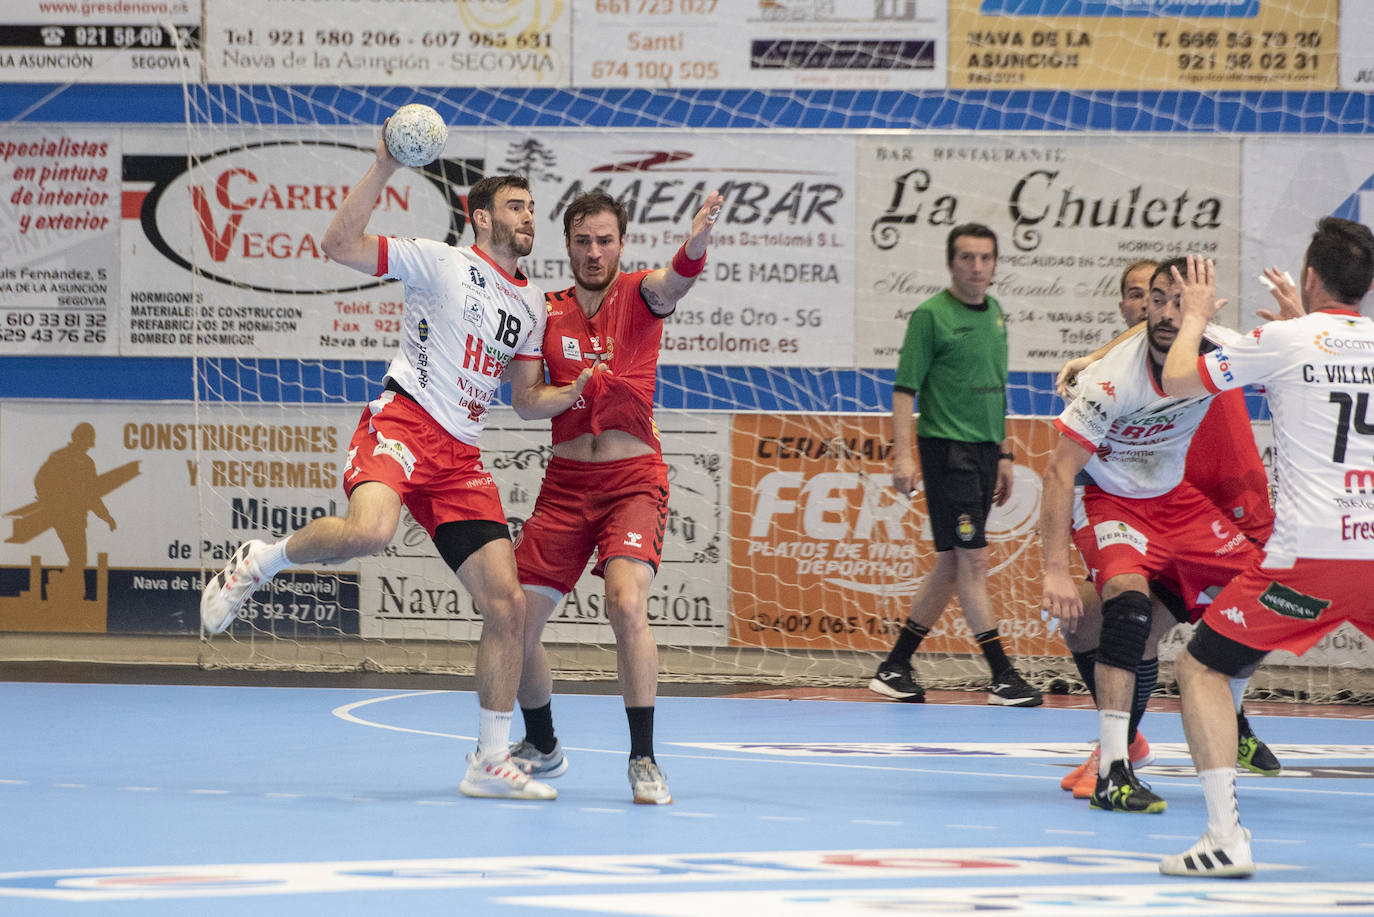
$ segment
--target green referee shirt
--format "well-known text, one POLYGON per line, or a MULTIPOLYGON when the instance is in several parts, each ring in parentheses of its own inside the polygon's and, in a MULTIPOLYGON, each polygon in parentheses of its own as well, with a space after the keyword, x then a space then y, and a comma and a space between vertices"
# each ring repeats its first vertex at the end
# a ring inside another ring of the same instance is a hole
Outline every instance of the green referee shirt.
POLYGON ((923 302, 911 315, 900 355, 894 387, 918 395, 918 435, 968 442, 1001 442, 1005 435, 1007 362, 1008 348, 1004 314, 996 299, 986 295, 984 309, 969 307, 961 302, 947 289, 923 302))

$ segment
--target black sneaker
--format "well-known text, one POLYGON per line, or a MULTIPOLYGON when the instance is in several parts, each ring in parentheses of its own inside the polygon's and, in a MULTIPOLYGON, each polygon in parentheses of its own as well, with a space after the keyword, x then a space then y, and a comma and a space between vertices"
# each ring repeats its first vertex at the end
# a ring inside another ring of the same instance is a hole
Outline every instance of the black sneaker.
POLYGON ((1237 765, 1245 770, 1266 776, 1277 776, 1281 771, 1281 764, 1266 744, 1254 734, 1242 710, 1237 713, 1238 738, 1237 765))
POLYGON ((910 703, 922 703, 925 698, 925 690, 914 678, 911 666, 888 661, 884 661, 868 684, 870 690, 894 700, 910 703))
POLYGON ((1010 669, 997 677, 989 688, 988 703, 994 705, 1026 707, 1038 706, 1043 703, 1042 694, 1026 682, 1015 669, 1010 669))
POLYGON ((1149 787, 1138 779, 1127 761, 1119 759, 1112 762, 1107 776, 1099 776, 1094 792, 1090 799, 1090 806, 1095 809, 1132 813, 1161 813, 1167 808, 1167 802, 1152 792, 1149 787))

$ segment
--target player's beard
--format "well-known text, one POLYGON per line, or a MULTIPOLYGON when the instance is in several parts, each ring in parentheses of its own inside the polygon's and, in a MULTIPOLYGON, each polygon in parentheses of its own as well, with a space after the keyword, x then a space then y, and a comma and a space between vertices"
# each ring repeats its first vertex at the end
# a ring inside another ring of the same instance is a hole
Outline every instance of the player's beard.
POLYGON ((619 271, 619 263, 610 264, 600 279, 596 280, 590 280, 586 277, 585 273, 574 268, 574 276, 578 285, 584 289, 593 292, 599 292, 607 288, 618 275, 619 271))
POLYGON ((1167 325, 1167 330, 1173 332, 1174 336, 1162 342, 1159 337, 1160 330, 1165 327, 1165 323, 1161 322, 1157 324, 1147 326, 1147 332, 1149 343, 1152 349, 1161 353, 1167 353, 1177 336, 1177 328, 1171 324, 1167 325))
POLYGON ((517 257, 524 257, 530 254, 532 249, 533 239, 532 235, 527 238, 523 239, 509 226, 499 220, 492 220, 491 246, 494 251, 504 249, 510 252, 517 257))

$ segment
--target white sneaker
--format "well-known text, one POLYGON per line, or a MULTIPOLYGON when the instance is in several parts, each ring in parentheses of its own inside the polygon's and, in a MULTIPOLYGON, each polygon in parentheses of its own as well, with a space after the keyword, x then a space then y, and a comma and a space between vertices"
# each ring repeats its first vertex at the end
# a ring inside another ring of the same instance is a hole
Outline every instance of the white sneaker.
POLYGON ((479 760, 475 754, 469 756, 468 768, 459 788, 464 795, 483 798, 505 798, 539 800, 557 799, 557 790, 547 784, 533 780, 513 762, 509 754, 488 760, 479 760))
POLYGON ((540 752, 538 748, 527 740, 511 744, 509 751, 514 763, 532 777, 551 779, 562 775, 568 770, 568 761, 563 751, 560 741, 556 739, 554 749, 547 754, 540 752))
POLYGON ((1224 841, 1217 839, 1209 829, 1193 847, 1181 854, 1163 857, 1159 865, 1159 873, 1166 875, 1210 878, 1217 877, 1245 878, 1254 874, 1255 868, 1251 853, 1250 842, 1251 835, 1248 829, 1242 828, 1238 834, 1224 841))
POLYGON ((257 540, 248 540, 238 547, 223 570, 210 579, 203 590, 200 609, 202 627, 207 634, 219 634, 227 630, 236 618, 248 598, 269 579, 262 574, 254 553, 269 547, 267 543, 257 540))
POLYGON ((629 760, 628 776, 632 791, 634 804, 662 805, 671 804, 672 799, 663 774, 654 760, 648 757, 637 757, 629 760))

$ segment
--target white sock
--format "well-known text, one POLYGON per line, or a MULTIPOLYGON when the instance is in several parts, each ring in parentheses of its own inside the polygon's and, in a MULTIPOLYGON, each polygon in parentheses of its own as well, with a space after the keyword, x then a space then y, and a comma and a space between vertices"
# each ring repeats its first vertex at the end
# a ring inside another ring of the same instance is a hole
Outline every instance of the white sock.
POLYGON ((478 760, 489 760, 495 758, 504 758, 509 752, 509 738, 514 710, 502 712, 479 708, 479 730, 477 756, 478 760))
POLYGON ((1126 759, 1128 754, 1129 713, 1125 711, 1099 710, 1100 749, 1099 776, 1106 776, 1112 762, 1126 759))
POLYGON ((256 552, 254 558, 265 577, 270 579, 282 570, 292 565, 286 555, 286 547, 288 538, 268 545, 269 546, 256 552))
POLYGON ((1243 697, 1249 682, 1249 676, 1242 678, 1233 678, 1229 681, 1235 711, 1239 713, 1242 708, 1243 697))
POLYGON ((1208 816, 1208 829, 1216 838, 1223 839, 1230 838, 1240 831, 1238 804, 1235 789, 1236 772, 1234 767, 1229 767, 1200 770, 1198 775, 1202 785, 1208 816))

